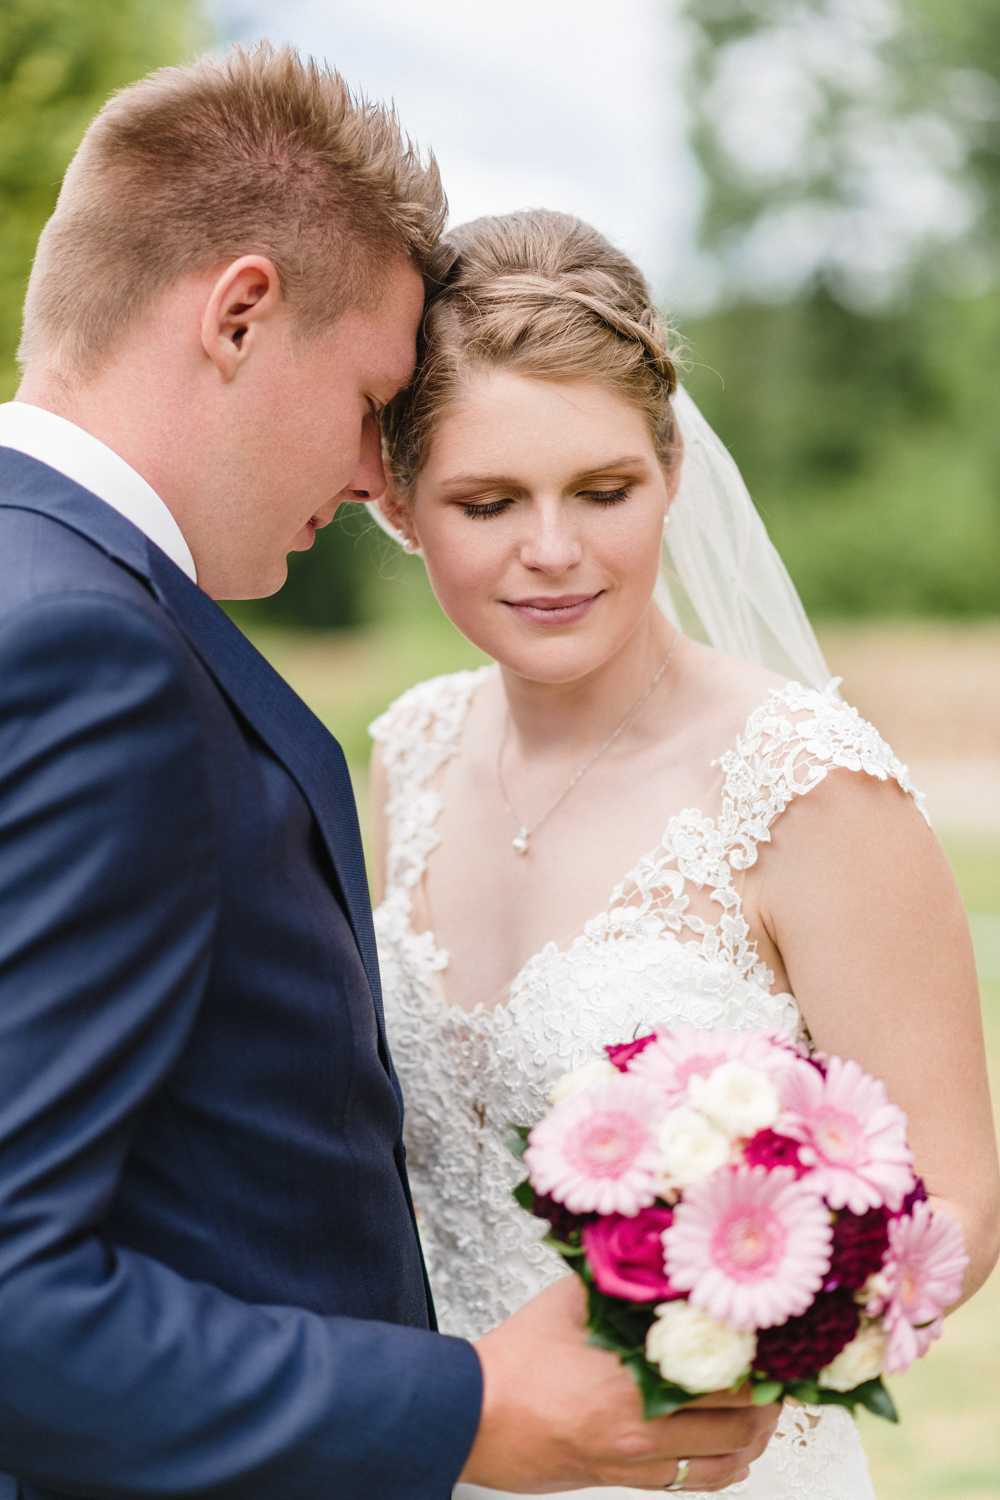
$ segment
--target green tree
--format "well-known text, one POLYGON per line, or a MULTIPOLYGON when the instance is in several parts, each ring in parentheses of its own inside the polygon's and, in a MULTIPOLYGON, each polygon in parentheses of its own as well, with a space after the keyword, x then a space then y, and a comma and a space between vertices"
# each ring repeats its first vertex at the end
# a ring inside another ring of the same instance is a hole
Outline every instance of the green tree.
POLYGON ((159 66, 184 60, 204 45, 210 33, 195 0, 0 0, 0 400, 10 399, 19 381, 14 358, 20 332, 21 306, 37 238, 54 206, 62 176, 89 122, 110 93, 159 66))
POLYGON ((691 389, 735 455, 808 607, 816 613, 996 613, 1000 607, 1000 428, 998 408, 1000 165, 1000 21, 994 0, 907 0, 896 5, 845 0, 691 0, 689 11, 699 29, 693 136, 706 179, 703 246, 716 274, 717 309, 684 327, 692 349, 691 389), (938 214, 907 222, 894 191, 910 172, 918 208, 935 201, 938 214))

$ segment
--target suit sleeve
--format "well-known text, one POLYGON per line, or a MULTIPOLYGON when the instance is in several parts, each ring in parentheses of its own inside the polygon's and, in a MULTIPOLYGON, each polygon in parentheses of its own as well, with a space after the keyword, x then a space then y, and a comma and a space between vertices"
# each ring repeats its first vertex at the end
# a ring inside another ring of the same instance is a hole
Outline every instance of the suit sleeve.
POLYGON ((478 1421, 482 1377, 471 1345, 420 1330, 242 1302, 211 1286, 188 1282, 163 1264, 108 1242, 101 1230, 143 1105, 164 1082, 190 1036, 210 968, 216 905, 216 860, 212 801, 196 701, 179 646, 151 610, 109 596, 83 594, 33 602, 0 629, 0 1469, 48 1491, 98 1500, 135 1500, 181 1494, 247 1500, 445 1499, 467 1455, 478 1421))

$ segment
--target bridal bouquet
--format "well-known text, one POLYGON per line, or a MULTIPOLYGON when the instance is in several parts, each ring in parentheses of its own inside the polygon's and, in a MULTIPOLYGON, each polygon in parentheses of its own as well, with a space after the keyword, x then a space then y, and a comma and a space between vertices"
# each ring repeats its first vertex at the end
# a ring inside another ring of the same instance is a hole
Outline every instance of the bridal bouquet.
POLYGON ((948 1218, 932 1215, 905 1139, 906 1116, 886 1098, 885 1086, 849 1060, 801 1053, 780 1033, 712 1033, 676 1025, 619 1046, 557 1081, 547 1114, 531 1129, 518 1127, 513 1146, 530 1173, 514 1192, 519 1204, 550 1223, 549 1240, 588 1287, 590 1342, 616 1352, 639 1384, 646 1418, 671 1412, 698 1394, 751 1382, 759 1404, 791 1396, 808 1403, 861 1404, 894 1422, 897 1415, 880 1375, 902 1372, 940 1335, 943 1309, 959 1298, 966 1261, 961 1234, 948 1218))

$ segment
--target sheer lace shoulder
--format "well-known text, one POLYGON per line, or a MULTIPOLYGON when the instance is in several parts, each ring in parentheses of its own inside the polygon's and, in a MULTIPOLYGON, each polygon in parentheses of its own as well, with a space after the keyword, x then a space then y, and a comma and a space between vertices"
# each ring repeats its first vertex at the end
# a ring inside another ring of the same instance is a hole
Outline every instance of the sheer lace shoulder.
POLYGON ((456 753, 471 698, 490 669, 488 665, 474 671, 463 671, 426 680, 405 692, 368 727, 372 738, 380 744, 389 787, 389 799, 385 811, 389 826, 386 891, 410 890, 420 881, 428 856, 440 840, 433 826, 441 809, 441 796, 427 785, 449 757, 456 753))
POLYGON ((756 955, 733 876, 751 866, 758 858, 758 845, 770 840, 770 827, 795 796, 807 794, 836 766, 899 782, 927 819, 923 798, 910 781, 908 772, 871 725, 836 695, 837 678, 822 692, 792 682, 772 692, 751 715, 734 747, 717 761, 725 776, 718 818, 705 817, 699 809, 689 807, 671 818, 661 840, 614 889, 607 909, 585 929, 592 938, 650 937, 668 931, 679 936, 685 928, 707 964, 724 968, 769 990, 774 977, 756 955))
POLYGON ((874 727, 837 696, 838 677, 822 692, 791 682, 776 691, 751 715, 741 739, 719 762, 727 777, 723 822, 734 831, 727 858, 733 869, 745 869, 757 859, 757 843, 768 841, 770 825, 795 796, 810 792, 834 767, 860 771, 883 781, 891 778, 912 797, 925 820, 929 823, 923 795, 912 785, 907 768, 896 757, 874 727))

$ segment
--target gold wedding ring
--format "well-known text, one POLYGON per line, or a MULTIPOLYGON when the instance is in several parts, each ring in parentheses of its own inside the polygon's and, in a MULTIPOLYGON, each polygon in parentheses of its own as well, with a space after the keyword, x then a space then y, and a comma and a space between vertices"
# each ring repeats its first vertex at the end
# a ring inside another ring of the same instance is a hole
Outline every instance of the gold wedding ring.
POLYGON ((677 1471, 672 1482, 664 1486, 664 1491, 675 1491, 679 1490, 683 1487, 687 1480, 691 1464, 691 1460, 687 1458, 680 1458, 677 1462, 677 1471))

